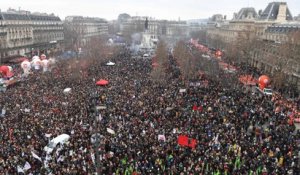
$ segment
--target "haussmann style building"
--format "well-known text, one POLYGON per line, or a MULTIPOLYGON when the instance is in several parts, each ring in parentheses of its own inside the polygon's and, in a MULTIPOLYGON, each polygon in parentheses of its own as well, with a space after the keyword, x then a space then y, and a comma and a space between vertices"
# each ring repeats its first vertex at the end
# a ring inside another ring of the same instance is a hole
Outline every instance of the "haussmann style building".
POLYGON ((32 13, 27 11, 10 9, 5 12, 0 12, 0 58, 1 62, 4 62, 14 58, 22 56, 26 56, 30 57, 35 54, 40 54, 40 52, 47 54, 54 53, 62 48, 64 39, 63 28, 63 24, 59 17, 42 13, 32 13))

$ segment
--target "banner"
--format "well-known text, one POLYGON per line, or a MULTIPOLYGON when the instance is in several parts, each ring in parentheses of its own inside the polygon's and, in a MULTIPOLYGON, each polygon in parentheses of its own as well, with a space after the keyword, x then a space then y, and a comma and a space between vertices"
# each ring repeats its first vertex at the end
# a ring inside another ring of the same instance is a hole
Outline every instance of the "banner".
POLYGON ((190 138, 185 135, 179 135, 178 138, 178 144, 182 146, 186 146, 191 148, 194 149, 195 149, 195 148, 197 144, 197 140, 195 139, 190 138))
POLYGON ((165 142, 166 140, 165 135, 158 135, 158 140, 160 141, 161 140, 165 142))

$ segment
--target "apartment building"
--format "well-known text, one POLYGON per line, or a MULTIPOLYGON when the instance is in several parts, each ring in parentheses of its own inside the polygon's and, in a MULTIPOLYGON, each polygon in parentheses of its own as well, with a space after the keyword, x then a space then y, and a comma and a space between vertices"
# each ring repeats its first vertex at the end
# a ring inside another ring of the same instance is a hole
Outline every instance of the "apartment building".
POLYGON ((61 20, 57 17, 52 14, 51 15, 38 13, 32 13, 28 11, 10 9, 5 12, 0 12, 0 61, 3 62, 18 56, 32 56, 33 53, 37 54, 41 51, 44 53, 50 53, 54 49, 61 48, 64 39, 63 30, 63 26, 61 20))
POLYGON ((65 38, 66 42, 67 43, 73 45, 72 47, 74 47, 77 49, 83 46, 88 42, 89 42, 92 37, 96 37, 108 35, 108 23, 105 19, 94 17, 73 16, 69 16, 65 18, 65 23, 64 21, 65 27, 65 35, 71 36, 65 38))

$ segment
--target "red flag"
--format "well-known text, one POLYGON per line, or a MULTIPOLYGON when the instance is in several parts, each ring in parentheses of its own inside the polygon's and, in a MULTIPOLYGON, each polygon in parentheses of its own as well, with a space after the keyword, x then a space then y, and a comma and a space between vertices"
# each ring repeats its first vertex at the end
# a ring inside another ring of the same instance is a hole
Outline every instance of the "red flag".
POLYGON ((193 105, 192 110, 195 111, 199 108, 195 105, 193 105))
POLYGON ((197 142, 197 140, 195 139, 190 139, 189 141, 189 145, 188 146, 193 149, 195 149, 197 142))
POLYGON ((189 145, 188 141, 188 137, 184 135, 179 135, 178 140, 178 144, 182 146, 188 146, 189 145))
POLYGON ((201 112, 202 112, 203 108, 202 106, 198 106, 198 111, 201 112))
POLYGON ((189 138, 185 135, 179 135, 178 138, 178 144, 182 146, 187 146, 193 149, 195 149, 195 148, 197 144, 197 140, 195 139, 189 138))

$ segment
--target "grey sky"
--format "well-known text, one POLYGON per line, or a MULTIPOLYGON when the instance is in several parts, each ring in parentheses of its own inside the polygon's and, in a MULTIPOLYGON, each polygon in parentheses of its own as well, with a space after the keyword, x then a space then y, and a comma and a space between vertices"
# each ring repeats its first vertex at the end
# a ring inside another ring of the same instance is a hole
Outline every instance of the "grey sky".
MULTIPOLYGON (((108 20, 116 19, 120 13, 127 13, 133 16, 137 15, 142 16, 150 16, 159 19, 168 19, 176 20, 180 17, 183 20, 190 19, 207 18, 215 14, 220 14, 227 15, 230 20, 234 12, 238 12, 242 7, 254 7, 257 11, 266 7, 268 3, 275 0, 0 0, 0 7, 2 11, 6 11, 10 7, 15 9, 19 8, 33 12, 38 12, 53 13, 63 19, 67 16, 72 15, 76 15, 105 18, 108 20)), ((286 1, 293 16, 300 14, 300 5, 299 0, 288 0, 286 1)))

